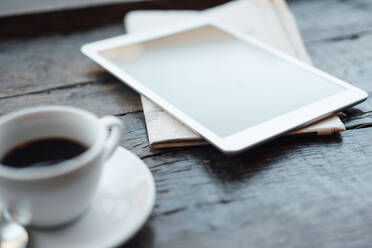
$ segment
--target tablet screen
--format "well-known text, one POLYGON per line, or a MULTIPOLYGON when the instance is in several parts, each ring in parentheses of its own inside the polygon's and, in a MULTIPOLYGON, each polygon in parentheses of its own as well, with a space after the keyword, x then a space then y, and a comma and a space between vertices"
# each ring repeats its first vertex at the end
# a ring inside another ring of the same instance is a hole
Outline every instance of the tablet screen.
POLYGON ((243 41, 228 33, 211 25, 207 25, 186 31, 130 45, 112 48, 101 51, 100 55, 130 75, 142 84, 205 127, 221 137, 225 137, 274 118, 345 90, 344 88, 297 66, 247 42, 243 41))

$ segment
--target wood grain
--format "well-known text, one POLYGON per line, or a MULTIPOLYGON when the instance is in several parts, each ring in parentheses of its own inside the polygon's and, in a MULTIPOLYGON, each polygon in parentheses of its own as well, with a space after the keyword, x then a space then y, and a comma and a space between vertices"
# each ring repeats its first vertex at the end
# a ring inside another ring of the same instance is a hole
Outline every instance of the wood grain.
POLYGON ((139 96, 122 83, 115 80, 113 81, 99 81, 77 84, 79 85, 61 87, 34 93, 10 97, 11 98, 0 98, 0 103, 1 107, 0 111, 0 115, 6 114, 10 112, 22 109, 26 105, 30 107, 46 105, 53 103, 56 105, 65 105, 82 108, 92 112, 100 116, 105 115, 119 115, 134 112, 142 111, 142 106, 139 100, 139 96))
POLYGON ((359 36, 359 38, 334 41, 313 42, 305 43, 315 66, 357 86, 367 91, 372 92, 372 73, 370 63, 372 56, 372 33, 359 36))
POLYGON ((51 89, 56 87, 72 85, 84 82, 90 82, 113 77, 95 64, 81 53, 80 49, 83 44, 97 40, 123 34, 123 26, 120 24, 109 26, 94 30, 86 30, 70 34, 62 34, 46 36, 15 39, 0 40, 0 97, 11 96, 51 89))
POLYGON ((369 234, 372 219, 368 217, 372 203, 369 199, 372 192, 370 162, 372 129, 363 129, 329 137, 289 137, 280 139, 235 157, 226 157, 210 147, 192 148, 175 151, 169 151, 161 156, 152 156, 144 160, 155 176, 157 188, 157 203, 147 227, 153 233, 150 247, 226 247, 364 247, 359 244, 369 244, 372 240, 369 234))
MULTIPOLYGON (((25 38, 9 38, 0 40, 0 115, 28 106, 60 104, 85 108, 101 116, 109 114, 120 117, 127 128, 120 144, 142 158, 154 174, 157 190, 156 204, 150 219, 137 235, 123 247, 253 247, 261 248, 272 247, 369 247, 372 242, 372 218, 369 213, 372 206, 372 171, 370 167, 372 150, 372 103, 370 99, 356 107, 346 110, 342 118, 348 128, 346 132, 331 136, 309 136, 283 137, 234 157, 225 156, 211 146, 159 150, 149 148, 143 115, 137 94, 83 56, 79 51, 81 45, 87 42, 113 36, 123 32, 121 23, 76 31, 61 32, 50 35, 38 35, 25 38)), ((372 93, 369 81, 372 77, 369 66, 372 55, 372 36, 369 31, 372 27, 372 20, 369 13, 372 5, 369 0, 340 1, 334 0, 291 0, 290 5, 295 14, 310 54, 316 66, 372 93)))
POLYGON ((305 0, 288 0, 291 9, 294 13, 298 24, 305 42, 320 41, 324 40, 337 41, 347 39, 354 39, 359 37, 359 35, 363 35, 372 31, 372 19, 370 14, 372 9, 372 2, 367 0, 329 0, 323 1, 317 0, 313 1, 305 0))
MULTIPOLYGON (((143 230, 129 243, 128 247, 214 247, 369 247, 372 241, 369 234, 372 220, 369 216, 371 188, 370 181, 371 128, 350 131, 330 137, 288 137, 277 140, 234 158, 226 158, 210 147, 191 148, 164 152, 160 155, 150 156, 144 159, 156 177, 158 198, 154 214, 143 230)), ((368 65, 370 54, 370 49, 360 49, 369 46, 371 37, 367 34, 355 39, 339 39, 340 32, 327 37, 320 32, 311 35, 313 39, 306 43, 315 64, 323 69, 370 91, 368 65)), ((370 123, 371 102, 369 101, 346 111, 343 119, 351 130, 355 126, 370 123)), ((302 4, 305 12, 307 4, 317 4, 323 8, 310 10, 308 14, 331 10, 322 7, 325 1, 296 1, 302 4)), ((340 18, 340 14, 336 18, 339 26, 348 26, 349 18, 340 18)), ((319 23, 315 23, 311 30, 316 30, 319 23)), ((346 4, 353 1, 343 1, 338 4, 346 4)), ((338 2, 332 1, 336 9, 338 2)))

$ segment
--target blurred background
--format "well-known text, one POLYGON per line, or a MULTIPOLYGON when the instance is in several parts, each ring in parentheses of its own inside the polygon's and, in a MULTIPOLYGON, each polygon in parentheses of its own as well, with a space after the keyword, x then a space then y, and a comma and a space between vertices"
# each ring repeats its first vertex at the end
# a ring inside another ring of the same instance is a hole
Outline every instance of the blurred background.
POLYGON ((19 36, 24 36, 47 33, 68 31, 69 32, 79 29, 100 26, 115 23, 122 22, 124 14, 131 10, 142 9, 194 9, 199 10, 214 6, 229 1, 223 0, 205 0, 201 1, 183 0, 66 0, 62 1, 50 0, 2 0, 0 3, 0 37, 19 36))

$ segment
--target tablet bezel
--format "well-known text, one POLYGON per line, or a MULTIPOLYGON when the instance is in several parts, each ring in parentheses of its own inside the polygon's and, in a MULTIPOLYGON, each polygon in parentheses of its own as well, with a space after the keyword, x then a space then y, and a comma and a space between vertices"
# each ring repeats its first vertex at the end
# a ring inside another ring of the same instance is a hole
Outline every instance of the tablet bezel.
POLYGON ((163 108, 178 120, 184 123, 202 136, 222 151, 229 154, 239 152, 245 149, 250 148, 284 133, 288 132, 294 129, 305 126, 315 121, 319 120, 344 108, 358 103, 364 100, 368 97, 367 93, 345 82, 315 68, 261 42, 239 31, 234 30, 222 24, 210 19, 201 18, 192 22, 180 24, 159 29, 148 32, 123 35, 87 44, 81 48, 82 53, 89 57, 109 71, 133 89, 147 97, 163 108), (285 60, 329 81, 345 88, 345 90, 336 94, 297 109, 262 123, 235 133, 226 137, 220 137, 204 126, 174 106, 165 99, 158 95, 135 79, 120 68, 99 54, 101 51, 154 39, 169 35, 186 31, 207 25, 211 25, 228 33, 241 40, 263 49, 285 60))

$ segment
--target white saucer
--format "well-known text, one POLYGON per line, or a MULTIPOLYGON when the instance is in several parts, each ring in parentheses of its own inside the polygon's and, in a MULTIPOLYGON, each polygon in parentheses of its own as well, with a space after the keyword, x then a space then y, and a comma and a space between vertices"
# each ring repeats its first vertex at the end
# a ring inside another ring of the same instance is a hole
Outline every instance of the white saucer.
POLYGON ((155 199, 155 184, 151 173, 143 162, 137 157, 128 151, 122 148, 118 148, 108 162, 104 165, 104 169, 98 189, 97 196, 88 212, 79 220, 69 226, 62 229, 50 230, 30 230, 31 246, 36 247, 70 248, 77 247, 81 248, 86 247, 93 248, 112 247, 117 246, 123 243, 133 236, 140 228, 148 218, 152 210, 155 199))

